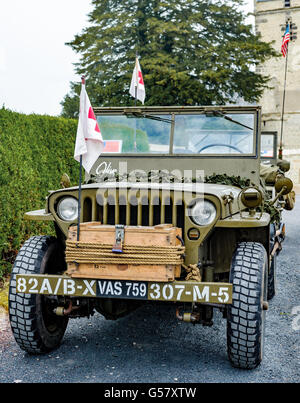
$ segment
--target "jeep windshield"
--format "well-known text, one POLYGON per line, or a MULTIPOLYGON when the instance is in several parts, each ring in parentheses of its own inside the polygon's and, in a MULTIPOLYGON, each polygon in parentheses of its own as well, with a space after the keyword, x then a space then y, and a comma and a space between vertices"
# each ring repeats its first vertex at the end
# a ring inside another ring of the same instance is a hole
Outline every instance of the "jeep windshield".
POLYGON ((105 110, 99 107, 96 112, 99 125, 105 143, 104 154, 136 154, 145 155, 160 154, 177 156, 181 154, 186 155, 227 155, 232 156, 255 155, 256 149, 255 127, 256 123, 256 114, 252 111, 241 111, 237 110, 229 111, 211 108, 198 110, 191 108, 174 109, 165 107, 155 109, 147 108, 109 108, 105 110))

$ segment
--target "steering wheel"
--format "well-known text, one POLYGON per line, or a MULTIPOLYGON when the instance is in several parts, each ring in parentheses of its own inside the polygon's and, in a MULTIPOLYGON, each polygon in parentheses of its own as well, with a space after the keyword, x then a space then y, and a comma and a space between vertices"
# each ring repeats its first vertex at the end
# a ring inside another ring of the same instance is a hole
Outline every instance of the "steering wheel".
POLYGON ((223 143, 213 143, 208 145, 207 145, 198 150, 198 153, 200 153, 204 150, 208 148, 214 147, 217 146, 225 146, 234 150, 242 154, 244 153, 241 150, 235 146, 223 143))

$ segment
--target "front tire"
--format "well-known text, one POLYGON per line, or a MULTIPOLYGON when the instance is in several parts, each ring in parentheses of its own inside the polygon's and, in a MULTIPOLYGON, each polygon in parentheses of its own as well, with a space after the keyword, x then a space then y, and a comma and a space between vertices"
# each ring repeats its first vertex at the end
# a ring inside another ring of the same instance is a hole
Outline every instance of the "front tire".
POLYGON ((227 325, 227 347, 228 357, 231 363, 235 367, 245 369, 253 369, 259 365, 263 357, 265 314, 267 295, 267 256, 266 251, 262 244, 253 242, 243 242, 238 245, 232 260, 230 276, 230 280, 233 284, 233 299, 232 304, 228 306, 227 325))
POLYGON ((268 277, 268 300, 271 300, 276 294, 276 281, 277 261, 277 254, 276 254, 272 257, 270 265, 270 269, 268 277))
POLYGON ((64 250, 56 238, 47 236, 35 236, 26 241, 17 256, 12 271, 9 292, 9 313, 11 328, 16 341, 20 348, 32 354, 38 354, 48 352, 58 347, 64 335, 69 318, 56 316, 53 312, 53 307, 50 300, 43 295, 18 293, 16 291, 16 274, 55 274, 65 270, 64 250))

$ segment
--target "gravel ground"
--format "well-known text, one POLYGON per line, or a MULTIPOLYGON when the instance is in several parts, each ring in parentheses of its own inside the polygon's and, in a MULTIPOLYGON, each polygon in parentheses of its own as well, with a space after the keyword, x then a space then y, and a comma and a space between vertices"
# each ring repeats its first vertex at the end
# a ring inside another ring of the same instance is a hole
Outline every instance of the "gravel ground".
POLYGON ((98 313, 88 319, 84 318, 70 321, 62 345, 52 353, 39 356, 32 356, 19 349, 11 334, 6 315, 0 313, 0 383, 68 383, 72 382, 127 383, 197 383, 201 382, 226 383, 298 383, 300 379, 300 367, 299 363, 300 349, 300 258, 299 238, 300 218, 300 202, 298 201, 293 211, 284 213, 287 230, 287 234, 283 249, 278 258, 277 281, 277 295, 271 300, 267 316, 264 360, 258 368, 249 371, 232 368, 227 358, 226 347, 226 322, 219 311, 215 311, 213 327, 205 327, 177 322, 173 305, 147 305, 126 317, 116 321, 106 321, 98 313))

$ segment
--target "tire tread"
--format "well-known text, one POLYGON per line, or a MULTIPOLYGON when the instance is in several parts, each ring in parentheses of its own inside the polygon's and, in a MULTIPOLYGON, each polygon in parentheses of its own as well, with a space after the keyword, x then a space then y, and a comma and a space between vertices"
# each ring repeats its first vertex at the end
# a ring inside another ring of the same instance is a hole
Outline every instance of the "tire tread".
POLYGON ((36 354, 45 352, 41 339, 39 336, 36 324, 36 317, 35 312, 36 308, 35 299, 36 295, 32 294, 16 293, 16 282, 15 278, 16 274, 39 274, 40 270, 40 266, 45 252, 47 250, 48 246, 55 238, 48 236, 34 236, 25 242, 17 256, 12 271, 9 294, 9 315, 12 332, 20 348, 30 353, 36 354))
POLYGON ((231 279, 234 286, 232 306, 228 309, 227 344, 229 360, 234 367, 249 369, 255 368, 261 361, 258 347, 260 343, 259 336, 261 332, 261 313, 260 302, 261 294, 260 289, 262 278, 262 272, 261 267, 265 264, 266 258, 266 252, 262 244, 254 242, 244 242, 239 244, 233 257, 232 264, 232 269, 234 266, 234 274, 231 268, 231 279))

